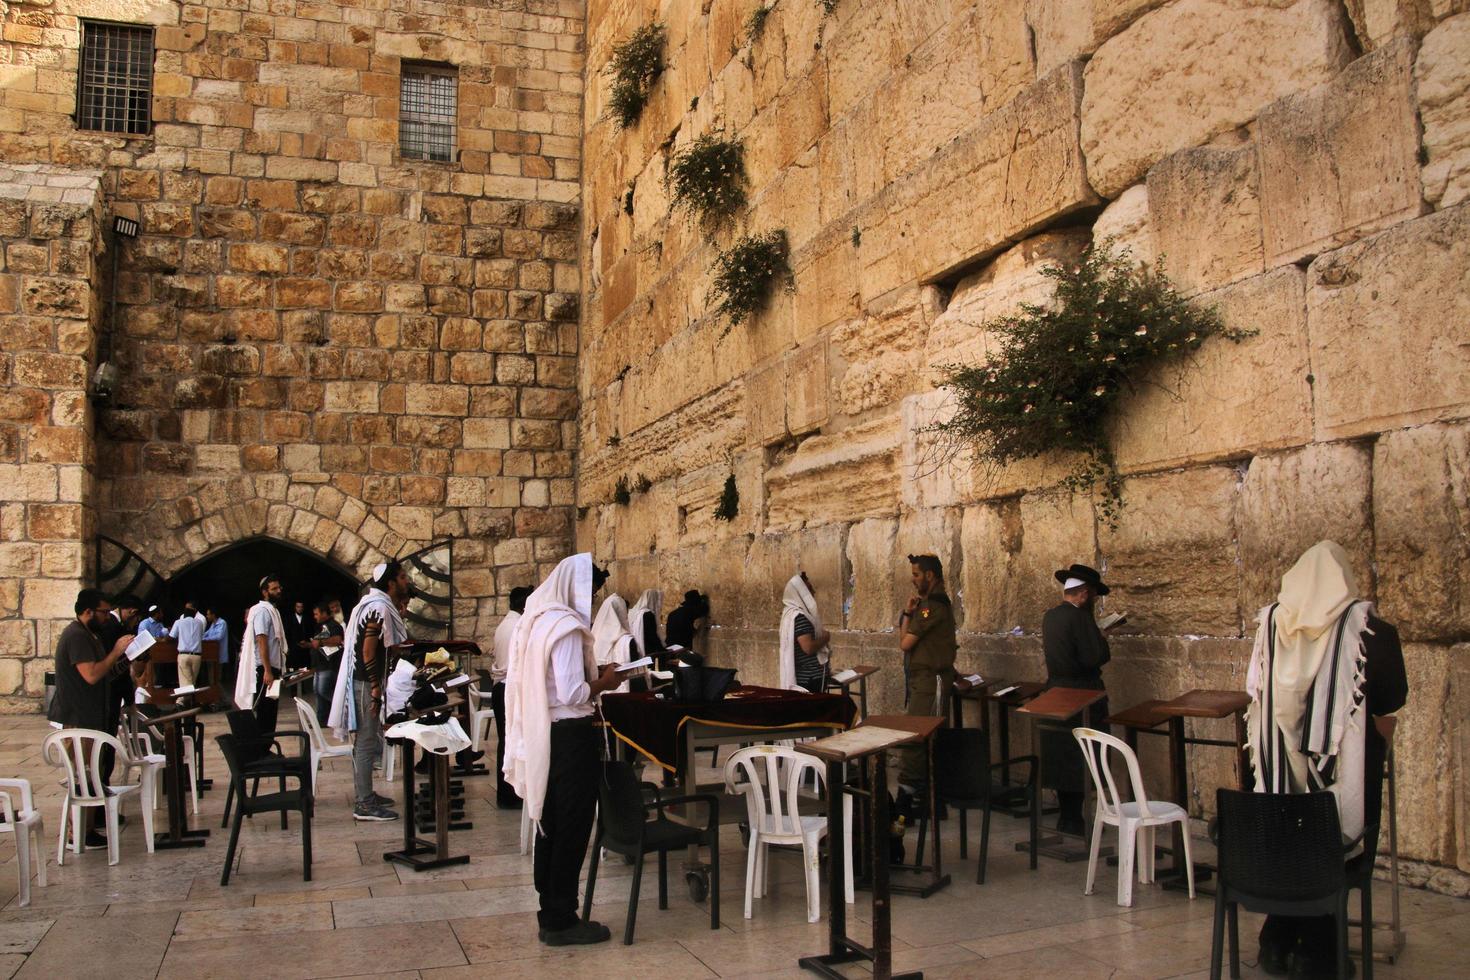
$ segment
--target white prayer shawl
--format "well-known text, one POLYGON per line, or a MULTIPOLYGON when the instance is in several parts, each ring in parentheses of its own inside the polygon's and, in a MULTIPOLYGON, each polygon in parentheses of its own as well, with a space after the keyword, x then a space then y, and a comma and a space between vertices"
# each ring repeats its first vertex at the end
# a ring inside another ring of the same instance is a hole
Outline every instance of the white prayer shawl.
POLYGON ((1345 552, 1333 542, 1322 542, 1307 551, 1283 579, 1277 603, 1262 609, 1247 679, 1251 703, 1247 711, 1247 740, 1256 791, 1273 793, 1329 791, 1335 794, 1344 840, 1355 841, 1364 830, 1364 774, 1366 724, 1363 685, 1365 660, 1364 643, 1371 603, 1357 600, 1345 552))
POLYGON ((263 599, 247 612, 240 651, 234 695, 237 708, 246 709, 253 707, 256 690, 256 668, 260 663, 253 621, 256 610, 264 606, 271 620, 271 629, 284 655, 286 644, 284 625, 279 612, 271 602, 263 599))
MULTIPOLYGON (((620 596, 613 594, 604 600, 593 622, 592 631, 592 648, 594 662, 599 668, 609 663, 626 664, 632 661, 636 640, 629 627, 629 620, 625 602, 620 596)), ((630 681, 625 680, 616 690, 620 692, 627 692, 630 681)))
MULTIPOLYGON (((797 614, 804 615, 811 623, 815 632, 821 634, 823 627, 815 599, 798 571, 786 584, 783 596, 783 611, 778 630, 779 645, 779 669, 778 686, 785 689, 803 691, 796 678, 795 655, 797 614)), ((825 664, 830 658, 830 652, 824 647, 818 654, 819 661, 825 664)))
POLYGON ((649 589, 644 591, 629 613, 628 618, 630 628, 641 649, 646 640, 644 626, 647 612, 653 614, 653 626, 655 634, 662 641, 659 624, 662 619, 663 596, 661 590, 649 589))
POLYGON ((565 558, 528 599, 512 641, 506 679, 506 746, 502 773, 524 802, 527 817, 539 830, 549 775, 551 723, 547 682, 551 651, 558 641, 576 634, 581 639, 584 651, 584 665, 589 682, 596 674, 591 655, 592 558, 587 552, 565 558))
POLYGON ((338 739, 345 739, 348 733, 357 730, 356 699, 352 696, 358 638, 363 620, 373 615, 381 620, 383 628, 379 656, 384 656, 388 646, 404 643, 408 638, 407 628, 393 600, 382 590, 372 587, 353 609, 344 628, 343 653, 328 719, 328 723, 338 739))

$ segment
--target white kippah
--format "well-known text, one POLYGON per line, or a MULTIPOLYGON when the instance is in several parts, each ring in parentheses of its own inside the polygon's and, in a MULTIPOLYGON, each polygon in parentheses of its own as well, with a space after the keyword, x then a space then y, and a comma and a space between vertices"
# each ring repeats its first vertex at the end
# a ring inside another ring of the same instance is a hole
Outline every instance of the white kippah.
POLYGON ((1068 577, 1063 584, 1063 591, 1066 592, 1087 585, 1085 581, 1075 578, 1068 577))
POLYGON ((375 582, 379 581, 387 570, 387 563, 379 563, 374 566, 372 574, 372 581, 375 582))

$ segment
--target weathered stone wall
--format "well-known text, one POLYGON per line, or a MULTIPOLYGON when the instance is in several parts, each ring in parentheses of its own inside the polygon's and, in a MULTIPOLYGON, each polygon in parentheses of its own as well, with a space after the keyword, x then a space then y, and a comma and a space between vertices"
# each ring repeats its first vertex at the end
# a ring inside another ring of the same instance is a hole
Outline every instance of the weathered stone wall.
POLYGON ((94 291, 101 213, 99 176, 41 164, 0 164, 0 421, 0 710, 35 705, 12 695, 42 689, 47 658, 33 659, 34 651, 53 649, 55 636, 73 617, 75 593, 84 585, 90 551, 83 544, 95 530, 95 455, 91 441, 92 413, 86 392, 101 305, 94 291))
MULTIPOLYGON (((1332 535, 1354 555, 1364 591, 1403 632, 1413 692, 1399 732, 1401 847, 1406 855, 1470 870, 1470 648, 1470 488, 1470 206, 1464 204, 1470 162, 1470 17, 1464 4, 1317 0, 841 1, 826 19, 815 0, 776 0, 757 39, 743 29, 758 0, 593 0, 588 16, 584 265, 578 541, 612 560, 617 590, 704 588, 714 596, 714 654, 753 681, 773 681, 780 588, 799 565, 811 575, 841 663, 881 663, 876 707, 897 708, 900 678, 893 625, 907 590, 905 553, 929 549, 942 555, 963 621, 961 665, 996 675, 1040 678, 1039 618, 1057 598, 1051 570, 1073 560, 1103 566, 1130 621, 1105 673, 1116 707, 1197 687, 1242 687, 1256 611, 1272 599, 1280 575, 1309 543, 1332 535), (1239 345, 1216 341, 1139 390, 1113 422, 1128 507, 1115 530, 1058 485, 1069 461, 1041 460, 993 474, 936 464, 919 430, 948 410, 934 384, 937 364, 984 355, 986 320, 1047 296, 1042 267, 1110 236, 1146 260, 1162 254, 1178 286, 1257 334, 1239 345), (663 177, 670 152, 717 127, 744 140, 751 204, 735 228, 708 242, 682 214, 671 214, 663 177), (752 323, 728 331, 706 304, 713 251, 740 232, 780 228, 791 238, 796 285, 752 323), (655 18, 668 27, 667 66, 639 123, 621 133, 603 116, 608 84, 598 74, 615 43, 655 18), (727 525, 712 519, 722 484, 735 474, 741 513, 727 525), (620 507, 614 486, 652 484, 620 507)), ((1193 753, 1195 810, 1209 811, 1215 786, 1231 778, 1227 753, 1193 753)))
MULTIPOLYGON (((512 586, 533 581, 571 545, 579 276, 577 249, 584 3, 579 0, 326 0, 316 3, 243 3, 236 0, 11 0, 0 4, 0 159, 100 172, 105 212, 139 218, 143 235, 121 248, 116 360, 122 372, 117 397, 97 418, 97 529, 128 545, 165 576, 241 537, 262 534, 295 543, 354 572, 445 538, 455 538, 455 632, 487 641, 512 586), (133 138, 77 131, 73 123, 81 17, 157 26, 152 135, 133 138), (400 66, 407 59, 443 62, 458 68, 458 159, 451 164, 404 160, 398 151, 400 66)), ((6 655, 46 658, 51 646, 45 633, 7 641, 6 655)), ((27 670, 23 694, 40 693, 40 672, 27 670)), ((0 695, 20 690, 12 673, 0 672, 0 695)), ((92 527, 71 536, 90 554, 92 527)), ((109 285, 87 275, 101 297, 109 285)))

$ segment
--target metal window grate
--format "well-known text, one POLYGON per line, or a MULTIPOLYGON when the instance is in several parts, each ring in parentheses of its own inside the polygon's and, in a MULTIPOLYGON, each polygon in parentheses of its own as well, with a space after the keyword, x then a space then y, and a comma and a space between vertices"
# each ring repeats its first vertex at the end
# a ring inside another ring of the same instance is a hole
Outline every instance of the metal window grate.
POLYGON ((154 57, 154 33, 152 28, 127 25, 83 21, 83 31, 77 119, 78 129, 145 135, 151 131, 152 72, 154 57))
POLYGON ((451 162, 455 159, 455 141, 457 114, 457 70, 451 66, 417 63, 403 63, 401 70, 400 103, 400 149, 403 159, 451 162))

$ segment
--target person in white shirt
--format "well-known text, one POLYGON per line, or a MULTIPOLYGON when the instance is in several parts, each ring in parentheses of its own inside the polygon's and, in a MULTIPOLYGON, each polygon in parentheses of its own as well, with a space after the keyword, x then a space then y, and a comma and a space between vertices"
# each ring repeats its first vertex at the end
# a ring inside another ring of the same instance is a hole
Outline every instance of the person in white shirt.
POLYGON ((493 643, 493 658, 490 674, 493 682, 490 695, 498 737, 496 773, 497 783, 496 803, 500 809, 521 809, 521 799, 505 778, 503 770, 506 738, 505 701, 505 681, 512 640, 528 599, 533 590, 525 585, 512 588, 509 597, 509 611, 496 628, 493 643))
POLYGON ((597 670, 592 657, 591 617, 595 570, 589 553, 565 558, 530 597, 515 629, 507 669, 505 704, 508 713, 504 773, 520 797, 539 835, 535 846, 534 879, 540 900, 538 919, 540 940, 551 947, 605 942, 611 935, 607 927, 578 915, 579 879, 595 816, 603 745, 594 721, 596 698, 621 683, 613 664, 597 670))
POLYGON ((200 666, 202 662, 201 653, 204 626, 200 618, 196 618, 191 603, 187 603, 183 613, 176 619, 168 634, 177 642, 178 656, 178 671, 180 686, 194 686, 198 678, 200 666))

